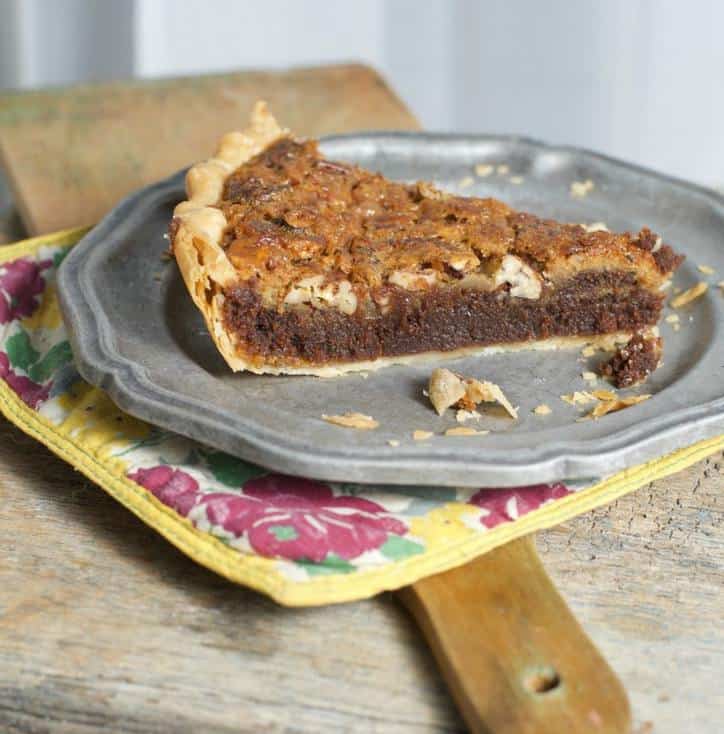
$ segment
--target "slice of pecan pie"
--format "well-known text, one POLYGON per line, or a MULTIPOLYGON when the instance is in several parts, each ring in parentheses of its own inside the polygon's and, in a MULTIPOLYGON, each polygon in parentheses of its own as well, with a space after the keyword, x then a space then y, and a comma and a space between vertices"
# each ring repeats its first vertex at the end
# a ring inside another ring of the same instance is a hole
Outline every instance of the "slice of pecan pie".
POLYGON ((451 355, 520 346, 565 346, 620 334, 623 338, 657 323, 663 300, 662 288, 682 259, 646 228, 636 235, 586 230, 584 226, 558 223, 513 210, 498 200, 448 195, 426 183, 400 184, 353 165, 325 160, 314 141, 299 141, 280 128, 263 103, 256 104, 248 131, 227 134, 214 157, 189 169, 187 179, 188 200, 177 205, 171 227, 173 251, 192 298, 204 316, 215 344, 232 369, 258 372, 332 375, 351 370, 369 369, 443 353, 451 355))

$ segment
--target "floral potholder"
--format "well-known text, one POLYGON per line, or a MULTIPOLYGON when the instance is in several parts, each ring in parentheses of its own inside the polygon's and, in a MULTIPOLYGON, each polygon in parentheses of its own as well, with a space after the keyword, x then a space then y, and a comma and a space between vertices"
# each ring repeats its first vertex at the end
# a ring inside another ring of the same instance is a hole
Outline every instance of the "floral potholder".
POLYGON ((532 475, 529 487, 478 489, 382 486, 323 482, 275 473, 141 421, 121 412, 102 391, 83 381, 77 373, 56 298, 55 277, 60 261, 85 231, 72 230, 3 247, 0 258, 0 409, 10 420, 78 469, 193 559, 232 580, 264 592, 285 605, 313 605, 351 600, 407 585, 424 576, 452 568, 517 537, 553 525, 612 500, 656 478, 673 473, 724 447, 724 436, 708 440, 617 475, 578 484, 566 483, 540 484, 532 475))

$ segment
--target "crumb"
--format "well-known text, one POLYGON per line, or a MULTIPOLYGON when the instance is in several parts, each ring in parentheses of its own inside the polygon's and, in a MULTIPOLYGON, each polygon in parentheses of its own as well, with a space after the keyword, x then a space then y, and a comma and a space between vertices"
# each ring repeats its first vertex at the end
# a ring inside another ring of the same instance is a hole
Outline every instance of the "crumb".
POLYGON ((587 196, 587 194, 595 188, 595 184, 592 180, 588 179, 584 181, 575 181, 570 184, 570 196, 573 198, 583 198, 587 196))
POLYGON ((680 319, 679 315, 677 314, 670 314, 665 317, 665 321, 670 324, 674 324, 679 323, 680 319))
POLYGON ((511 184, 518 185, 522 184, 524 181, 524 177, 522 176, 511 176, 509 180, 511 184))
POLYGON ((369 377, 369 373, 364 371, 358 373, 361 378, 364 379, 368 379, 369 377))
POLYGON ((492 164, 477 164, 474 168, 475 174, 479 177, 486 177, 490 175, 494 172, 495 168, 492 164))
POLYGON ((678 323, 674 323, 672 326, 672 328, 674 332, 678 332, 680 329, 680 324, 678 323))
POLYGON ((674 287, 673 290, 673 292, 675 295, 681 293, 683 289, 680 287, 674 287))
POLYGON ((395 439, 391 439, 387 442, 389 446, 393 447, 397 447, 400 445, 400 441, 395 439))
POLYGON ((424 397, 429 397, 429 393, 428 390, 423 388, 422 392, 424 397))
POLYGON ((501 164, 496 167, 497 174, 502 175, 507 175, 509 172, 509 166, 505 164, 501 164))
POLYGON ((360 430, 371 430, 376 429, 380 423, 370 416, 355 412, 349 412, 342 415, 328 415, 324 414, 320 417, 326 422, 343 427, 354 428, 360 430))
POLYGON ((433 432, 424 430, 415 430, 412 435, 414 440, 417 441, 425 440, 433 436, 433 432))
POLYGON ((169 250, 165 250, 161 253, 160 260, 163 262, 167 262, 173 259, 173 255, 171 251, 169 250))
POLYGON ((587 381, 595 381, 598 379, 598 375, 594 372, 590 371, 584 371, 581 375, 582 378, 587 381))
POLYGON ((617 399, 617 395, 613 391, 601 389, 595 390, 591 393, 597 400, 602 401, 606 401, 613 400, 617 399))
POLYGON ((665 693, 661 693, 656 699, 660 702, 666 702, 670 701, 670 697, 669 695, 665 693))
POLYGON ((585 357, 589 357, 593 356, 596 352, 596 348, 591 345, 586 345, 582 350, 581 354, 585 357))
POLYGON ((713 275, 716 271, 711 267, 707 265, 700 265, 699 264, 698 269, 701 273, 708 275, 713 275))
POLYGON ((571 405, 585 405, 596 400, 596 398, 590 393, 586 391, 576 391, 571 394, 565 394, 560 396, 560 399, 571 405))
POLYGON ((708 284, 704 282, 699 282, 694 286, 683 292, 671 301, 670 305, 674 308, 679 308, 693 301, 705 293, 708 288, 708 284))
POLYGON ((463 379, 458 375, 449 370, 442 368, 437 368, 432 372, 427 393, 432 404, 436 411, 440 416, 450 407, 457 404, 466 394, 466 388, 463 379))
POLYGON ((662 342, 658 336, 645 336, 641 334, 635 334, 628 343, 618 348, 610 360, 602 364, 600 368, 601 375, 612 379, 617 388, 629 387, 642 382, 657 368, 661 360, 662 342))
POLYGON ((480 413, 476 410, 469 410, 459 409, 456 413, 456 421, 462 424, 469 420, 478 420, 482 417, 480 413))
POLYGON ((583 224, 584 229, 589 233, 597 232, 601 231, 608 232, 610 231, 607 226, 604 222, 595 222, 589 225, 583 224))
POLYGON ((474 180, 472 177, 468 176, 461 179, 458 183, 458 187, 462 189, 464 188, 468 188, 474 184, 474 180))
POLYGON ((618 411, 631 406, 642 402, 650 398, 650 394, 643 395, 626 397, 627 398, 617 398, 613 400, 601 401, 585 418, 590 418, 597 419, 609 413, 618 411))
POLYGON ((508 400, 498 385, 490 382, 464 377, 444 368, 436 368, 431 374, 429 386, 429 398, 438 415, 442 415, 449 407, 454 406, 471 411, 481 402, 495 402, 500 404, 513 419, 517 419, 517 411, 508 400))
POLYGON ((541 404, 532 410, 534 414, 542 416, 551 414, 552 412, 551 408, 546 404, 541 404))
POLYGON ((477 430, 469 427, 461 426, 445 429, 444 436, 480 436, 489 434, 490 430, 477 430))

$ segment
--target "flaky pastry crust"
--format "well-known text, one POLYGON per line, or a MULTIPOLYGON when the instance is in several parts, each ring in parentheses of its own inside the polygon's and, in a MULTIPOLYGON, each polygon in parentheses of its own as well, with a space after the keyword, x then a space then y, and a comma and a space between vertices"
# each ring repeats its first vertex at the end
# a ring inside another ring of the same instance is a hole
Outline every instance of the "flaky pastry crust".
POLYGON ((289 135, 289 131, 280 127, 264 102, 260 101, 253 108, 249 127, 245 131, 231 132, 222 137, 214 157, 191 167, 186 176, 187 200, 180 202, 174 209, 174 233, 172 245, 174 255, 189 292, 205 320, 210 334, 220 353, 234 371, 247 370, 258 372, 270 371, 259 368, 238 354, 236 343, 223 326, 223 288, 235 284, 238 275, 221 247, 227 222, 222 210, 213 206, 220 200, 225 179, 230 173, 280 138, 289 135))

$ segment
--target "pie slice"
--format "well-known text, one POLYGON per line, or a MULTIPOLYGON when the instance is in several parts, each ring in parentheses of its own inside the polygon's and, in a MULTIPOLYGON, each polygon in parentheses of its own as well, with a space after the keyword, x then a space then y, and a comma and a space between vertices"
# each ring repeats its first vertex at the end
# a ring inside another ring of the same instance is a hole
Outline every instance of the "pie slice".
POLYGON ((325 160, 314 141, 296 139, 278 125, 263 102, 256 104, 248 130, 224 135, 215 157, 190 168, 186 182, 188 198, 176 207, 170 229, 173 251, 190 294, 206 320, 212 338, 231 369, 263 373, 295 373, 327 376, 447 354, 452 356, 505 348, 570 346, 618 335, 624 339, 657 323, 662 306, 664 286, 682 259, 647 228, 635 235, 588 230, 580 225, 559 223, 514 210, 496 199, 465 197, 444 193, 427 183, 403 184, 350 164, 325 160))

